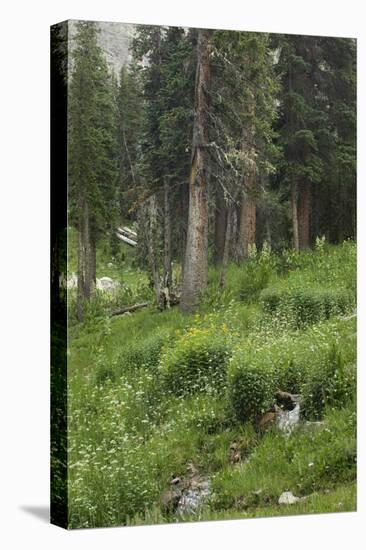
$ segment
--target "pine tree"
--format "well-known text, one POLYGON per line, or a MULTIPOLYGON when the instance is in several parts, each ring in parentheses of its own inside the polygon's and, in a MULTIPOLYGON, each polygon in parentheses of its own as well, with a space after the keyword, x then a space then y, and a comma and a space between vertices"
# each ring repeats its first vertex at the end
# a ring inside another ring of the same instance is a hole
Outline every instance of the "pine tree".
POLYGON ((277 155, 277 149, 273 143, 274 137, 273 123, 276 117, 278 85, 274 72, 274 58, 268 35, 263 33, 244 33, 229 31, 216 31, 214 35, 215 57, 215 79, 214 90, 215 106, 214 119, 218 174, 217 180, 216 237, 218 259, 224 252, 225 229, 227 218, 222 207, 222 202, 231 203, 231 213, 234 204, 239 203, 239 221, 237 255, 240 260, 246 258, 249 250, 256 242, 256 214, 258 202, 261 196, 262 183, 274 169, 274 161, 277 155))
POLYGON ((180 212, 184 211, 184 194, 190 163, 190 147, 192 122, 193 86, 193 48, 191 34, 180 28, 161 28, 144 26, 138 29, 132 48, 134 60, 139 63, 139 71, 144 103, 141 130, 140 170, 141 182, 140 195, 144 198, 156 194, 155 199, 150 199, 145 211, 148 217, 154 213, 160 220, 150 220, 149 226, 155 229, 150 231, 146 226, 144 233, 146 242, 153 238, 153 243, 147 242, 146 250, 158 302, 164 307, 164 300, 169 302, 169 295, 172 282, 172 260, 173 254, 181 253, 184 222, 185 215, 171 217, 173 199, 178 203, 180 212), (159 271, 162 266, 162 275, 154 272, 159 271), (173 235, 175 244, 173 248, 173 235))
POLYGON ((315 229, 314 236, 326 233, 330 241, 340 242, 347 238, 356 236, 356 43, 355 39, 323 37, 321 41, 323 54, 322 71, 323 78, 321 90, 324 107, 327 113, 327 134, 323 129, 321 147, 324 159, 324 167, 320 190, 317 196, 318 200, 313 205, 314 211, 318 213, 317 219, 318 225, 315 229))
POLYGON ((132 64, 129 68, 125 65, 121 69, 117 94, 117 108, 118 106, 117 121, 118 158, 119 164, 119 213, 121 218, 125 219, 130 217, 129 207, 136 198, 138 187, 141 184, 139 175, 140 145, 139 141, 140 139, 142 116, 142 93, 136 69, 132 64))
POLYGON ((320 183, 323 169, 323 160, 320 147, 321 143, 322 130, 327 127, 327 115, 323 108, 319 87, 321 83, 321 67, 322 55, 320 38, 316 37, 289 35, 282 38, 280 44, 281 53, 278 67, 282 74, 283 93, 282 97, 281 110, 282 115, 280 128, 281 142, 284 148, 285 161, 283 165, 282 177, 290 189, 294 247, 298 250, 308 248, 310 244, 310 215, 312 195, 314 187, 320 183))
POLYGON ((96 243, 101 233, 105 230, 113 216, 115 202, 116 162, 115 120, 116 115, 112 82, 103 54, 97 43, 97 31, 95 25, 89 22, 78 23, 75 50, 73 54, 73 67, 70 86, 69 127, 69 181, 70 217, 78 231, 78 318, 83 319, 83 301, 89 301, 94 291, 96 275, 96 243))

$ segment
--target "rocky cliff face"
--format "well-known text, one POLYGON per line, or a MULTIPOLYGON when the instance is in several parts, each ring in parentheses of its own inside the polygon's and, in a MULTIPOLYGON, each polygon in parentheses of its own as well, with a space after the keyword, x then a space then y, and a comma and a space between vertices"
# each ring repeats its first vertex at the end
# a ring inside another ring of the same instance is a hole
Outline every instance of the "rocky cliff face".
MULTIPOLYGON (((98 40, 100 46, 104 51, 109 68, 114 71, 116 75, 118 75, 122 66, 130 61, 129 49, 134 31, 136 25, 116 22, 96 22, 97 27, 99 30, 98 40)), ((69 45, 71 50, 72 50, 77 29, 78 20, 69 20, 69 45)))

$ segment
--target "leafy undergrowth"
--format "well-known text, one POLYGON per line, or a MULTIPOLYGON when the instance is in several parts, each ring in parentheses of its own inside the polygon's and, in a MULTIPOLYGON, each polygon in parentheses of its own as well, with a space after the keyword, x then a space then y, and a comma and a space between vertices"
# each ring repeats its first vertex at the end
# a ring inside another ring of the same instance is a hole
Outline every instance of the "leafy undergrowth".
POLYGON ((356 322, 352 314, 354 306, 355 245, 350 242, 331 248, 319 241, 316 251, 300 254, 290 252, 274 255, 267 250, 257 255, 244 267, 229 266, 226 291, 220 294, 216 285, 217 273, 210 272, 211 283, 200 313, 184 317, 177 308, 162 313, 151 307, 120 318, 95 317, 71 331, 68 380, 69 446, 69 528, 282 515, 355 510, 356 448, 356 427, 355 406, 356 322), (182 515, 165 506, 162 497, 173 477, 187 478, 187 470, 192 467, 211 480, 211 496, 196 513, 182 515), (279 388, 303 395, 301 425, 288 437, 274 427, 263 434, 257 430, 257 419, 274 403, 275 391, 279 388), (297 323, 298 307, 268 312, 263 307, 263 292, 281 293, 284 304, 294 296, 284 289, 316 296, 331 289, 351 296, 343 309, 331 308, 328 315, 315 316, 313 299, 300 301, 306 323, 297 323), (278 498, 284 490, 305 498, 290 506, 278 504, 278 498))

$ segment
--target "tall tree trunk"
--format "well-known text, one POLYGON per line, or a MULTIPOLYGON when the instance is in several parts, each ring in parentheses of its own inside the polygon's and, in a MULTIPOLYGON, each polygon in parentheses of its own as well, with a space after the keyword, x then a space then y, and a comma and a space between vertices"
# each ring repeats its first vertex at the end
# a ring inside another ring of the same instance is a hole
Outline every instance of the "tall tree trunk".
POLYGON ((210 31, 201 29, 198 32, 196 81, 195 86, 195 106, 190 184, 187 240, 181 306, 182 310, 187 312, 192 311, 199 305, 200 296, 207 286, 208 256, 208 184, 209 172, 208 135, 211 81, 209 51, 210 47, 209 43, 210 31))
POLYGON ((182 280, 184 276, 184 265, 186 246, 187 241, 188 221, 189 199, 189 187, 188 182, 183 182, 181 186, 182 213, 181 230, 181 254, 182 276, 182 280))
POLYGON ((292 182, 291 189, 291 207, 292 213, 293 235, 293 244, 295 251, 299 251, 300 248, 299 243, 299 233, 298 210, 298 187, 296 182, 292 182))
POLYGON ((299 238, 299 249, 302 250, 306 249, 310 247, 310 211, 311 189, 309 182, 301 182, 299 189, 298 202, 298 216, 299 238))
POLYGON ((94 231, 91 232, 90 245, 90 265, 91 287, 91 292, 92 296, 95 292, 96 284, 96 236, 94 231))
POLYGON ((238 257, 239 261, 243 261, 248 257, 250 248, 254 246, 256 241, 256 205, 257 199, 256 194, 257 190, 256 161, 256 156, 254 140, 255 140, 255 128, 254 124, 255 110, 255 97, 252 91, 248 101, 248 111, 251 117, 251 123, 243 128, 243 143, 242 147, 243 151, 247 156, 249 160, 249 165, 245 170, 245 174, 243 180, 244 191, 242 195, 240 209, 239 232, 239 240, 238 257))
POLYGON ((227 220, 225 232, 225 236, 224 247, 221 266, 219 285, 224 288, 226 279, 226 272, 229 261, 230 253, 230 245, 232 229, 233 213, 235 209, 231 205, 227 212, 227 220))
POLYGON ((244 260, 248 257, 250 248, 254 246, 256 241, 256 202, 255 189, 256 185, 255 176, 251 174, 246 181, 246 190, 245 194, 242 198, 240 209, 239 238, 239 260, 244 260))
POLYGON ((78 247, 77 270, 77 317, 80 322, 83 321, 84 315, 84 309, 83 305, 84 299, 84 264, 85 260, 84 247, 84 241, 82 219, 79 224, 78 233, 78 247))
POLYGON ((238 214, 239 208, 235 205, 233 205, 232 208, 231 236, 230 243, 229 257, 234 258, 236 262, 239 261, 238 254, 238 239, 239 241, 238 232, 238 220, 239 216, 238 214))
POLYGON ((321 193, 321 189, 319 185, 312 185, 312 192, 311 209, 312 213, 311 228, 310 233, 312 242, 314 242, 317 237, 321 237, 320 220, 322 209, 321 193))
POLYGON ((227 208, 225 202, 224 194, 221 185, 218 185, 216 192, 215 219, 215 241, 214 260, 216 265, 221 265, 223 258, 225 245, 225 241, 227 221, 228 213, 227 208))
POLYGON ((164 183, 164 265, 163 288, 164 293, 165 297, 165 307, 170 307, 170 296, 172 281, 172 262, 171 223, 170 198, 170 192, 169 185, 166 180, 164 183))
POLYGON ((78 255, 78 267, 77 298, 77 312, 78 320, 82 322, 84 315, 83 306, 84 302, 90 300, 92 283, 91 282, 91 270, 90 231, 89 207, 86 199, 82 203, 79 220, 78 255))
POLYGON ((149 203, 148 213, 149 221, 148 234, 147 238, 148 242, 148 256, 152 281, 155 291, 157 304, 160 305, 161 295, 160 275, 159 274, 157 254, 157 248, 156 244, 157 238, 157 213, 156 194, 154 194, 148 199, 149 203))

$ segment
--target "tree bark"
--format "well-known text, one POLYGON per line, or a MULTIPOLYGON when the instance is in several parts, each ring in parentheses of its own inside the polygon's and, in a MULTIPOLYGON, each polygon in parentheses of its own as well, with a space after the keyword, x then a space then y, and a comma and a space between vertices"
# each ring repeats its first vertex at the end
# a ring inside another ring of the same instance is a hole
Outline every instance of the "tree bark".
POLYGON ((229 257, 234 258, 237 263, 239 261, 238 254, 238 244, 239 240, 238 233, 238 220, 239 216, 238 214, 239 208, 237 205, 233 205, 232 208, 231 237, 230 244, 229 257))
POLYGON ((84 296, 84 260, 85 262, 84 246, 83 227, 82 220, 79 224, 78 233, 78 243, 77 282, 77 317, 80 322, 82 322, 84 317, 84 310, 83 306, 84 296))
POLYGON ((293 235, 293 244, 295 251, 299 251, 300 247, 299 242, 299 233, 298 210, 298 187, 296 182, 292 182, 291 189, 291 205, 292 213, 293 235))
POLYGON ((299 237, 299 249, 302 250, 308 249, 310 246, 310 210, 311 190, 310 183, 306 182, 301 182, 299 187, 298 204, 298 215, 299 237))
POLYGON ((172 283, 172 245, 171 240, 172 236, 171 221, 170 198, 170 191, 168 182, 164 181, 164 265, 163 286, 163 290, 165 297, 165 302, 164 306, 168 308, 170 307, 170 294, 172 283))
POLYGON ((111 316, 116 316, 126 314, 124 313, 129 313, 148 306, 151 303, 147 301, 148 302, 139 303, 116 310, 111 313, 111 316))
POLYGON ((216 191, 215 220, 215 249, 214 260, 216 265, 221 265, 223 260, 224 251, 227 221, 228 216, 227 209, 225 202, 224 194, 221 185, 219 185, 216 191))
POLYGON ((230 253, 230 245, 232 229, 233 214, 234 210, 232 206, 227 210, 227 220, 225 232, 225 236, 224 247, 221 266, 219 285, 224 288, 226 281, 226 272, 229 261, 230 253))
POLYGON ((181 188, 182 213, 181 230, 181 254, 182 276, 182 280, 184 276, 184 266, 186 246, 187 241, 188 221, 189 199, 189 186, 188 182, 183 182, 181 188))
POLYGON ((248 159, 248 166, 245 167, 243 179, 243 190, 240 208, 239 231, 239 239, 238 260, 242 261, 248 258, 250 248, 254 246, 256 241, 256 218, 257 186, 255 140, 255 127, 254 123, 255 111, 255 97, 252 91, 248 103, 248 112, 250 113, 251 121, 247 126, 243 128, 243 141, 242 148, 248 159))
POLYGON ((157 255, 156 249, 157 229, 157 211, 156 196, 154 193, 149 199, 149 207, 148 212, 149 218, 148 239, 148 255, 153 286, 154 286, 157 303, 159 306, 161 298, 161 289, 157 255))
POLYGON ((79 321, 82 321, 84 317, 84 302, 90 300, 92 289, 92 283, 91 276, 92 272, 91 265, 90 225, 89 208, 87 201, 85 199, 82 203, 79 220, 78 255, 78 272, 77 295, 77 316, 79 321))
POLYGON ((256 190, 255 175, 250 175, 246 181, 246 190, 245 194, 242 198, 240 209, 239 238, 239 260, 244 260, 248 258, 250 248, 254 246, 256 241, 256 198, 255 194, 256 190))
POLYGON ((270 215, 267 209, 266 208, 265 215, 265 237, 268 247, 271 252, 272 249, 272 236, 271 225, 269 217, 270 215))
POLYGON ((210 46, 209 41, 210 31, 201 29, 198 32, 196 81, 195 86, 195 107, 193 133, 193 141, 190 180, 188 226, 181 307, 183 311, 189 312, 195 310, 199 304, 201 294, 205 289, 207 285, 208 257, 208 204, 209 156, 207 148, 208 140, 211 76, 210 71, 210 46))
POLYGON ((90 265, 91 287, 91 295, 95 294, 96 282, 96 236, 94 232, 91 232, 90 247, 90 265))

